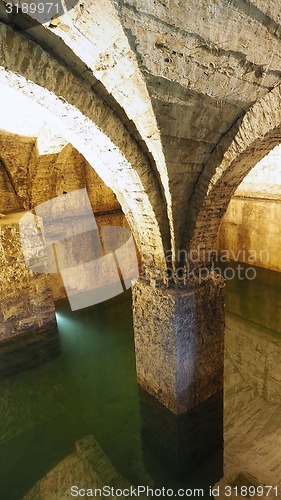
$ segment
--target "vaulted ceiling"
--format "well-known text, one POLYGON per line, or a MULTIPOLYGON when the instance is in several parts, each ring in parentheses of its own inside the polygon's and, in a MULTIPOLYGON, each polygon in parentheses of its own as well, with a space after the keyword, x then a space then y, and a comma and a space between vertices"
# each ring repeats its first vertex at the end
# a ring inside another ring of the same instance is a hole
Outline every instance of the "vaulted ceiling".
MULTIPOLYGON (((281 140, 280 127, 281 26, 281 0, 88 0, 78 2, 74 8, 64 15, 50 21, 43 26, 20 14, 9 19, 5 10, 5 2, 1 2, 0 17, 6 32, 2 31, 2 69, 23 76, 23 89, 16 88, 32 98, 32 92, 27 86, 28 81, 47 87, 62 103, 74 105, 86 116, 87 112, 81 105, 81 97, 88 103, 88 118, 94 120, 99 113, 97 100, 95 111, 87 93, 94 94, 111 109, 114 115, 124 125, 127 135, 120 143, 106 122, 97 118, 97 126, 103 129, 132 165, 133 176, 128 178, 126 187, 116 179, 122 176, 123 168, 113 167, 109 176, 104 165, 98 172, 115 192, 131 224, 138 224, 137 237, 146 259, 161 265, 161 251, 158 259, 153 257, 153 248, 162 242, 164 250, 189 246, 192 241, 204 240, 204 234, 216 217, 215 232, 232 193, 251 167, 281 140), (39 50, 31 47, 39 47, 61 66, 61 74, 52 74, 56 81, 51 88, 48 83, 51 77, 47 62, 39 65, 39 50), (13 32, 29 43, 29 53, 18 53, 17 45, 11 42, 13 32), (65 71, 79 79, 82 95, 70 99, 70 89, 74 87, 65 71), (137 146, 139 156, 128 147, 130 141, 137 146), (199 236, 197 219, 204 229, 199 236), (224 196, 221 188, 228 185, 224 196), (40 75, 36 74, 36 67, 40 68, 40 75), (229 171, 225 178, 220 174, 229 171), (12 63, 12 55, 17 64, 12 63)), ((76 147, 94 166, 93 162, 77 142, 76 147)), ((21 169, 15 158, 12 169, 21 169)), ((7 75, 1 79, 15 85, 7 75)), ((43 100, 41 104, 48 109, 48 103, 43 100)), ((29 147, 26 142, 23 151, 29 147)))

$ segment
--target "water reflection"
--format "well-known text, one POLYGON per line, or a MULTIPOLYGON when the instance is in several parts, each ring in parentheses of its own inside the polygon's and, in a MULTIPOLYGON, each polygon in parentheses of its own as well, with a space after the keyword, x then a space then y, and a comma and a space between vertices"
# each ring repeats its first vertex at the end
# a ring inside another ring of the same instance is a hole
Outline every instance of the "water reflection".
POLYGON ((57 328, 50 329, 46 332, 46 328, 38 328, 30 332, 26 332, 12 336, 1 342, 0 357, 0 378, 8 377, 24 370, 29 370, 60 355, 61 353, 58 331, 57 328))
POLYGON ((158 402, 139 386, 139 394, 141 421, 141 430, 144 465, 147 471, 153 474, 150 461, 151 453, 155 454, 163 465, 178 479, 184 479, 196 487, 204 488, 209 492, 209 486, 215 484, 223 475, 223 391, 219 392, 202 403, 195 408, 181 415, 175 415, 158 402))
MULTIPOLYGON (((222 394, 189 416, 177 418, 151 402, 149 396, 138 393, 136 380, 130 291, 107 302, 73 314, 65 301, 59 304, 61 356, 49 362, 0 382, 0 476, 0 498, 7 500, 20 500, 35 483, 74 450, 75 442, 87 434, 92 434, 116 468, 134 485, 143 484, 153 486, 207 488, 218 479, 222 466, 222 432, 221 426, 222 394)), ((241 472, 250 474, 260 482, 274 484, 281 479, 281 404, 280 382, 281 330, 281 274, 257 269, 257 279, 249 282, 231 280, 227 283, 226 298, 225 426, 225 484, 230 484, 241 472)))
MULTIPOLYGON (((234 314, 261 327, 264 327, 277 333, 281 333, 281 273, 274 271, 267 270, 262 268, 254 267, 255 271, 255 279, 248 280, 244 279, 239 280, 237 276, 233 279, 227 280, 226 295, 226 312, 234 314)), ((236 268, 237 263, 231 261, 227 263, 221 263, 219 267, 227 267, 236 268)), ((242 263, 241 266, 248 268, 246 264, 242 263)))
POLYGON ((257 484, 281 485, 281 454, 280 450, 281 426, 281 369, 280 365, 281 347, 281 313, 281 273, 256 268, 256 279, 248 281, 236 280, 227 281, 226 292, 225 374, 225 405, 224 418, 225 440, 225 477, 221 484, 226 485, 235 482, 236 477, 252 476, 257 484))

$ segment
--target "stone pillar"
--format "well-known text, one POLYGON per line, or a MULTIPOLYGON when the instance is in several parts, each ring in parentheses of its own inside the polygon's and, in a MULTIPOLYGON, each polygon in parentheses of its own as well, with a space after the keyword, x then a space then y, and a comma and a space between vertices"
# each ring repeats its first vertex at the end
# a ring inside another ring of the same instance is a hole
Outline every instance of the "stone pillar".
POLYGON ((30 368, 59 354, 59 345, 54 302, 47 275, 35 273, 26 267, 22 249, 19 227, 19 221, 23 213, 9 214, 0 220, 0 258, 1 262, 0 291, 0 376, 6 376, 20 370, 30 368))
POLYGON ((194 407, 222 390, 223 384, 223 349, 224 327, 224 285, 219 277, 212 274, 208 279, 197 285, 190 288, 154 287, 148 282, 142 279, 137 279, 133 284, 133 309, 137 378, 139 384, 171 411, 176 414, 181 414, 194 407))

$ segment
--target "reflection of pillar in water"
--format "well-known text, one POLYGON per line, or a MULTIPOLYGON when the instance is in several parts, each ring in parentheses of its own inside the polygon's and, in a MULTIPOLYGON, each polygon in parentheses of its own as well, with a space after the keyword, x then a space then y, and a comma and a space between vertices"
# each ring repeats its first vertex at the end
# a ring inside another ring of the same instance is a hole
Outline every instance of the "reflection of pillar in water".
POLYGON ((217 393, 184 414, 176 415, 167 409, 146 391, 139 387, 140 408, 142 429, 141 430, 145 467, 149 470, 149 456, 153 453, 170 471, 176 478, 187 479, 190 474, 194 479, 198 474, 198 484, 214 485, 223 475, 223 390, 217 393))

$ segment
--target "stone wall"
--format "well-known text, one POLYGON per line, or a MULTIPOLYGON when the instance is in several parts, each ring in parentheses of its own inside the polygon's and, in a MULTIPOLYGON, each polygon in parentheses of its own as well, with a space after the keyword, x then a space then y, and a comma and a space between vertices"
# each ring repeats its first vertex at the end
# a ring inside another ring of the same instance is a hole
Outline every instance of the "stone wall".
POLYGON ((94 212, 106 212, 121 209, 114 193, 102 180, 94 169, 76 149, 66 141, 56 152, 52 152, 52 140, 54 143, 54 137, 48 137, 51 132, 46 124, 42 129, 38 138, 27 138, 7 132, 0 132, 1 161, 0 159, 0 213, 4 213, 17 210, 23 207, 27 209, 34 207, 66 192, 69 192, 83 188, 87 188, 92 207, 94 212), (45 152, 41 151, 42 134, 45 141, 45 152), (49 142, 46 147, 46 135, 49 142))
POLYGON ((279 222, 281 217, 281 146, 277 146, 251 170, 240 185, 230 202, 226 213, 223 219, 218 238, 218 247, 220 251, 228 250, 231 259, 252 264, 281 272, 280 252, 279 243, 281 235, 281 227, 279 222))
POLYGON ((1 260, 0 303, 0 341, 1 345, 0 358, 0 374, 4 375, 12 373, 23 368, 28 368, 51 358, 59 353, 59 347, 55 314, 54 302, 47 276, 43 274, 37 275, 27 268, 23 256, 18 221, 23 213, 17 213, 0 220, 0 256, 1 260))
MULTIPOLYGON (((86 188, 95 217, 98 226, 115 226, 128 227, 127 221, 122 211, 119 203, 114 193, 103 181, 89 163, 85 159, 73 146, 50 130, 48 126, 42 122, 42 126, 36 140, 32 138, 26 138, 12 133, 2 132, 0 136, 1 155, 5 163, 0 164, 0 213, 11 213, 23 207, 27 209, 34 208, 43 203, 53 199, 63 194, 86 188)), ((66 293, 60 273, 49 275, 51 289, 55 300, 66 297, 66 293)), ((79 206, 73 205, 73 216, 79 212, 79 206)), ((80 240, 83 247, 83 233, 80 240)))
POLYGON ((250 193, 246 196, 235 196, 231 201, 222 223, 218 238, 218 247, 219 251, 228 250, 230 257, 234 260, 241 261, 281 272, 280 250, 281 228, 280 224, 281 216, 281 196, 270 198, 268 194, 263 194, 262 197, 256 197, 255 193, 250 193))

